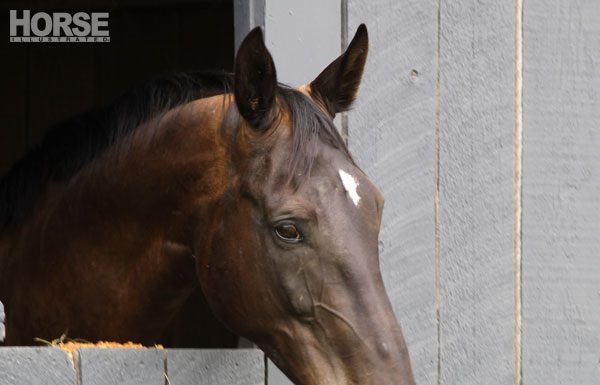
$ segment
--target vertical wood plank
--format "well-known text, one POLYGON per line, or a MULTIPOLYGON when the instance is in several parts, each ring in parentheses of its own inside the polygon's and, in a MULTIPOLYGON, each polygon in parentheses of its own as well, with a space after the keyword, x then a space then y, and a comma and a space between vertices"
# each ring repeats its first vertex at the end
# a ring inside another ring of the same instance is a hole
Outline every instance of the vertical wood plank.
POLYGON ((293 86, 300 86, 311 81, 332 61, 339 56, 341 49, 341 0, 324 1, 320 0, 304 0, 300 2, 289 0, 266 0, 265 5, 265 42, 273 57, 277 70, 278 80, 293 86))
POLYGON ((528 0, 524 2, 523 61, 523 249, 523 385, 571 384, 590 385, 600 382, 600 2, 578 0, 565 1, 528 0))
POLYGON ((265 12, 265 0, 234 0, 234 46, 236 53, 241 43, 249 31, 258 26, 262 27, 264 30, 265 12))
POLYGON ((355 108, 349 113, 347 120, 350 149, 361 167, 383 191, 386 201, 380 239, 381 268, 385 284, 396 314, 401 324, 408 346, 416 381, 420 385, 437 383, 437 326, 435 306, 435 212, 434 208, 435 120, 437 21, 437 2, 433 0, 425 1, 348 0, 348 41, 352 37, 358 25, 363 22, 368 26, 370 43, 368 60, 355 108))
POLYGON ((513 2, 489 0, 470 1, 442 1, 440 9, 440 82, 439 161, 440 333, 441 384, 470 384, 505 385, 514 383, 515 368, 514 283, 514 152, 515 6, 513 2))

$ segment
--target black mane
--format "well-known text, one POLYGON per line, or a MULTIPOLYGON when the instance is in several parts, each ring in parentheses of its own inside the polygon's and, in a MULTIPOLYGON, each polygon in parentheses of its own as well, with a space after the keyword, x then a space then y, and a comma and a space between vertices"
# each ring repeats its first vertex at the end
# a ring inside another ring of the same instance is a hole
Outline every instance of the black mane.
MULTIPOLYGON (((70 180, 76 173, 95 160, 114 144, 133 132, 144 123, 176 107, 197 99, 228 93, 233 84, 233 75, 224 73, 181 73, 152 80, 126 93, 107 106, 71 118, 49 130, 41 144, 29 152, 10 169, 8 173, 0 178, 0 231, 21 224, 34 208, 49 182, 64 182, 70 180)), ((294 170, 300 168, 305 173, 309 171, 316 156, 318 139, 334 147, 342 149, 349 156, 343 140, 330 119, 305 95, 281 84, 278 91, 288 108, 291 115, 294 133, 291 165, 294 170)))

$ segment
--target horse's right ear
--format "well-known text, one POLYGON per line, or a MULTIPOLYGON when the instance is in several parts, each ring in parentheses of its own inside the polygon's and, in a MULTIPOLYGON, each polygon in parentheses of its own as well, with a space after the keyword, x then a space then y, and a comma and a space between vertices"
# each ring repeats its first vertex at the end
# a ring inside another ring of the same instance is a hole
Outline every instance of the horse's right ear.
POLYGON ((361 24, 346 51, 321 72, 315 80, 311 82, 310 87, 311 95, 322 103, 331 116, 348 110, 356 97, 366 61, 368 50, 368 35, 366 26, 361 24))
POLYGON ((235 101, 238 109, 243 118, 255 128, 263 129, 269 118, 274 102, 277 90, 277 80, 274 62, 263 41, 263 35, 260 27, 256 27, 247 35, 241 44, 235 61, 234 90, 235 101))

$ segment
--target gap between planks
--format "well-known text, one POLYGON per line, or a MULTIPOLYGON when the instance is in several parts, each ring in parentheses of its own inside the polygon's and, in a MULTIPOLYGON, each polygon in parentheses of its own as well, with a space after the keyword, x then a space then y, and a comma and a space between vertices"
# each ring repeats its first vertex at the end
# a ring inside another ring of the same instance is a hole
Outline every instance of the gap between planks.
POLYGON ((441 351, 441 280, 440 231, 440 217, 439 194, 440 181, 439 180, 440 158, 440 126, 441 98, 440 90, 441 72, 440 66, 441 30, 441 0, 437 0, 437 30, 436 53, 436 77, 435 100, 435 131, 434 135, 435 141, 434 168, 434 261, 435 283, 435 306, 437 333, 437 385, 441 385, 441 360, 442 356, 441 351))
POLYGON ((522 134, 523 124, 522 120, 523 54, 523 27, 522 23, 523 9, 523 0, 515 0, 515 96, 514 94, 515 105, 514 162, 515 160, 514 168, 515 172, 514 177, 514 251, 514 269, 515 273, 514 277, 515 329, 515 385, 522 385, 522 283, 521 279, 522 265, 522 231, 521 227, 522 221, 522 134))

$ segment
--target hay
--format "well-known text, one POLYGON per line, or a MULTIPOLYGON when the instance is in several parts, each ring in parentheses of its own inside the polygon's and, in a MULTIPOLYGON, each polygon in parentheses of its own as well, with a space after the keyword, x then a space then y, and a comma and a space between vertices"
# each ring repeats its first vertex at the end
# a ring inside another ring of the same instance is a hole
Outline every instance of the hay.
POLYGON ((158 344, 149 347, 138 343, 128 342, 123 343, 107 341, 99 341, 94 343, 83 339, 75 338, 75 339, 67 337, 68 329, 58 338, 50 341, 40 338, 34 338, 34 341, 44 344, 44 345, 61 349, 71 353, 80 348, 86 348, 90 347, 95 348, 118 348, 137 349, 146 348, 165 349, 162 345, 158 344))
POLYGON ((148 347, 138 343, 128 342, 124 343, 120 343, 107 341, 99 341, 95 343, 75 341, 70 340, 57 343, 50 344, 49 346, 55 347, 63 350, 68 353, 72 353, 77 350, 81 348, 114 348, 137 349, 145 349, 150 348, 163 349, 163 345, 156 345, 148 347))
POLYGON ((107 341, 99 341, 94 343, 80 339, 72 339, 67 337, 67 332, 66 332, 58 338, 50 341, 39 338, 35 338, 34 340, 47 346, 63 350, 68 356, 72 364, 75 365, 76 356, 75 358, 73 353, 82 348, 96 348, 113 349, 117 348, 130 349, 147 349, 151 348, 158 349, 165 349, 162 345, 157 344, 153 346, 145 346, 139 343, 129 342, 122 343, 107 341))

